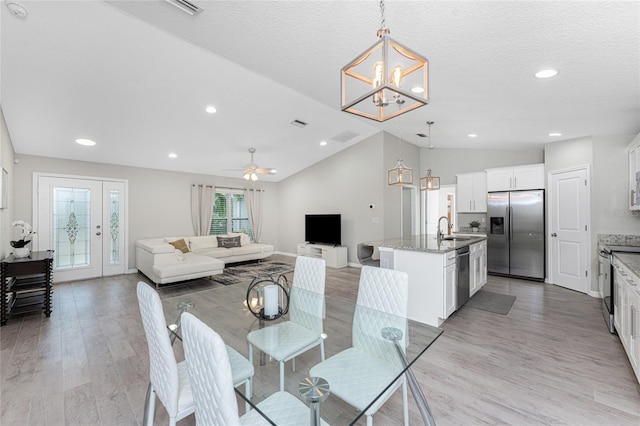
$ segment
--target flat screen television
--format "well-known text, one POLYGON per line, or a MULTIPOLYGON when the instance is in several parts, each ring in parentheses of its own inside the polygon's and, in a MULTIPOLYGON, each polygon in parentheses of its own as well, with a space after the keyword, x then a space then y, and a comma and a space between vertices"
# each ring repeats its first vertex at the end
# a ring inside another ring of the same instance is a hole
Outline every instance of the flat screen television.
POLYGON ((341 214, 307 214, 305 217, 305 241, 311 243, 333 245, 341 245, 341 214))

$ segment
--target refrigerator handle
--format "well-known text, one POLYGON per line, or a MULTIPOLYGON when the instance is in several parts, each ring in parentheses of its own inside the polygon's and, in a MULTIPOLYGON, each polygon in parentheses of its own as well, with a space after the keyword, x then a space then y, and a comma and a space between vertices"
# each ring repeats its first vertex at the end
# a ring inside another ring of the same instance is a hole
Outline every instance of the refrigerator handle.
POLYGON ((511 243, 513 239, 513 207, 510 206, 509 209, 509 239, 511 243))
POLYGON ((506 207, 505 208, 505 226, 506 228, 504 233, 505 235, 505 241, 508 243, 510 240, 510 223, 509 206, 508 206, 506 207))

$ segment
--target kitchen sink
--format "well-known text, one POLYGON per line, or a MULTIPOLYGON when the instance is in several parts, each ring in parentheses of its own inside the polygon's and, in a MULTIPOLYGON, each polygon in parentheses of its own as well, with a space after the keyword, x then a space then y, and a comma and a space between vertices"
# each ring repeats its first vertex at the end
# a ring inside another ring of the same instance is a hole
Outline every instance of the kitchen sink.
POLYGON ((453 236, 449 237, 443 237, 442 240, 453 241, 466 241, 472 239, 469 237, 464 237, 453 236))

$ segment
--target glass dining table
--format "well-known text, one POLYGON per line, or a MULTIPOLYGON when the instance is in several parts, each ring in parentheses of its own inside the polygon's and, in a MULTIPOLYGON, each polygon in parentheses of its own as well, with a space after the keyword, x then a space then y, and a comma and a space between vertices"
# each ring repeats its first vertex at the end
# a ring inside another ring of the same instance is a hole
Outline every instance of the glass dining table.
MULTIPOLYGON (((331 382, 328 383, 329 395, 310 403, 308 395, 310 383, 318 385, 317 380, 309 377, 309 370, 322 361, 319 347, 315 347, 300 355, 285 366, 285 390, 309 404, 312 411, 319 411, 323 420, 330 424, 353 424, 364 423, 364 414, 391 385, 404 375, 425 424, 430 425, 434 424, 427 402, 410 368, 442 334, 442 329, 416 322, 364 307, 341 298, 313 294, 294 288, 289 305, 289 312, 274 320, 264 322, 247 307, 256 301, 247 295, 247 284, 236 284, 228 286, 210 289, 164 299, 162 303, 168 327, 180 339, 179 319, 182 312, 187 311, 194 315, 218 333, 228 345, 248 358, 249 349, 247 338, 249 332, 289 319, 296 309, 306 311, 304 304, 297 304, 296 300, 304 300, 322 304, 322 318, 311 318, 309 312, 298 312, 296 316, 306 315, 306 321, 318 321, 322 323, 326 359, 354 346, 383 361, 391 373, 376 382, 371 381, 376 372, 366 370, 368 365, 361 365, 351 371, 353 382, 363 381, 364 385, 353 387, 359 398, 369 402, 366 408, 358 410, 331 393, 331 382)), ((245 386, 240 386, 235 390, 243 406, 245 401, 253 408, 260 402, 279 390, 279 364, 267 356, 263 366, 254 356, 254 373, 251 399, 245 396, 245 386)), ((178 358, 183 357, 181 344, 174 347, 178 358)), ((273 332, 273 339, 288 339, 273 332)), ((403 416, 400 408, 397 416, 403 416)), ((312 387, 311 393, 319 390, 312 387)), ((271 423, 265 414, 260 412, 271 423)))

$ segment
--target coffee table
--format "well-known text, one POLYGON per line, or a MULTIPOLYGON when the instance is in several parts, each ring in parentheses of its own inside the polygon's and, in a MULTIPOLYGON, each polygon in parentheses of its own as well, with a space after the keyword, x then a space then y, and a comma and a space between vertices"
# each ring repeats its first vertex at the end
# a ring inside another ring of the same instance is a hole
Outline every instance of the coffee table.
MULTIPOLYGON (((389 386, 405 373, 425 424, 434 424, 423 394, 410 369, 411 365, 420 358, 442 333, 442 329, 400 318, 392 318, 387 314, 366 309, 339 298, 325 297, 325 314, 323 319, 326 359, 352 346, 352 333, 354 313, 358 312, 357 316, 367 318, 366 328, 371 330, 371 342, 394 366, 396 374, 389 382, 389 386)), ((247 284, 237 284, 220 288, 206 290, 162 300, 167 323, 179 336, 181 331, 174 326, 183 311, 187 310, 215 330, 229 346, 248 357, 248 347, 246 335, 259 327, 259 320, 247 309, 246 300, 247 284)), ((261 366, 254 363, 253 393, 250 401, 244 396, 244 387, 236 388, 236 393, 253 407, 262 400, 279 390, 279 368, 277 362, 273 361, 261 366)), ((319 349, 311 349, 295 359, 295 372, 286 365, 285 378, 285 390, 309 403, 308 394, 302 397, 300 383, 305 383, 308 389, 310 368, 321 362, 319 349)), ((354 424, 360 420, 366 410, 358 411, 337 397, 330 395, 320 406, 323 419, 331 424, 354 424)), ((386 385, 372 396, 370 406, 386 389, 386 385)), ((285 321, 285 317, 274 321, 285 321)), ((267 322, 267 327, 273 322, 267 322)))

